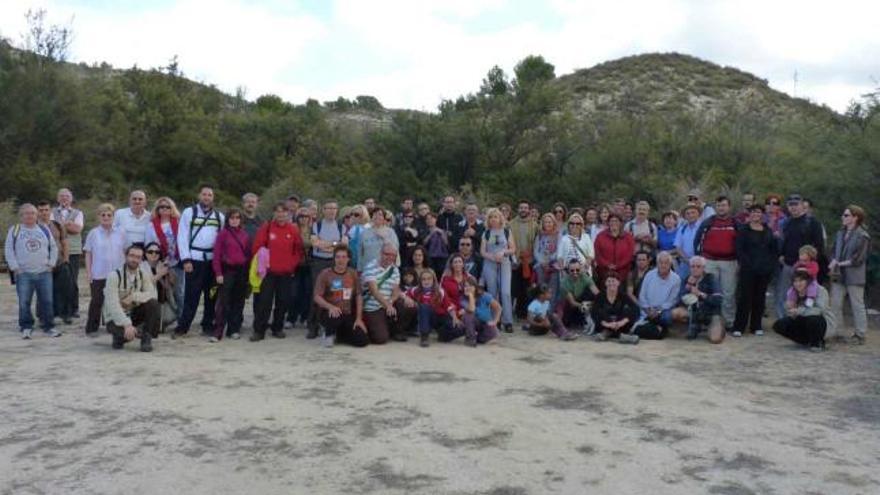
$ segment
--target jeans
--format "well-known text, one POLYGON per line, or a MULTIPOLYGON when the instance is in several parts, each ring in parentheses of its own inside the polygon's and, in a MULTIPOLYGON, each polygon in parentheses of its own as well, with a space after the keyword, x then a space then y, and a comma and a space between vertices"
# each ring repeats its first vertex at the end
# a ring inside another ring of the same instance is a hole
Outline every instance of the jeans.
POLYGON ((711 273, 718 282, 722 295, 722 300, 721 313, 726 327, 730 328, 734 326, 736 315, 736 299, 738 263, 734 260, 707 260, 705 268, 706 273, 711 273))
POLYGON ((183 312, 184 305, 185 289, 185 272, 183 269, 182 264, 179 263, 171 269, 174 274, 175 281, 173 297, 176 304, 178 320, 183 312))
POLYGON ((459 327, 453 326, 452 318, 447 314, 440 315, 435 312, 433 308, 429 304, 420 303, 418 310, 418 318, 417 316, 419 334, 423 336, 429 335, 433 327, 437 327, 438 341, 443 342, 449 342, 466 334, 463 326, 459 327))
POLYGON ((465 328, 467 338, 482 344, 490 341, 498 337, 498 330, 495 325, 485 322, 480 321, 473 313, 466 313, 463 317, 463 321, 465 328))
POLYGON ((302 263, 297 269, 293 281, 291 295, 291 303, 290 308, 287 314, 287 320, 294 325, 298 321, 306 322, 309 318, 310 309, 312 305, 312 297, 313 293, 311 267, 306 263, 302 263))
POLYGON ((842 328, 844 324, 842 309, 845 296, 849 296, 851 308, 853 315, 853 321, 856 335, 864 337, 867 329, 867 315, 864 300, 865 287, 856 285, 844 285, 836 282, 832 284, 831 297, 831 305, 838 328, 842 328))
POLYGON ((16 290, 18 298, 19 320, 19 330, 32 330, 35 322, 31 310, 31 305, 35 291, 37 296, 37 311, 42 329, 47 332, 53 329, 53 323, 54 313, 52 295, 53 295, 52 272, 38 273, 17 272, 15 276, 16 280, 16 290))
POLYGON ((511 264, 509 260, 498 263, 487 259, 484 260, 483 277, 487 291, 497 300, 501 303, 502 309, 502 317, 501 322, 504 324, 513 324, 513 311, 511 293, 511 264))

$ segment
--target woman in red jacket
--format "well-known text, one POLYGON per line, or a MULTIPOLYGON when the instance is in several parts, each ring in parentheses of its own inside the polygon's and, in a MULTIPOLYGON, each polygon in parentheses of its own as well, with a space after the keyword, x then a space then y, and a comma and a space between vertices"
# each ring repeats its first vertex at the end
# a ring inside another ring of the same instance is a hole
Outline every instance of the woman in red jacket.
POLYGON ((426 270, 421 273, 419 285, 407 291, 406 296, 418 304, 418 328, 420 335, 420 347, 429 347, 429 336, 433 326, 437 328, 439 342, 449 342, 466 334, 463 325, 457 314, 455 306, 437 281, 433 270, 426 270))
POLYGON ((459 254, 453 254, 449 259, 447 268, 441 280, 440 284, 446 295, 455 307, 457 315, 462 318, 465 312, 464 309, 467 302, 467 297, 464 292, 465 285, 468 280, 473 280, 476 284, 476 279, 466 271, 465 262, 463 256, 459 254))
POLYGON ((594 243, 595 259, 600 284, 604 284, 604 280, 609 272, 614 271, 620 280, 625 280, 630 271, 634 255, 635 241, 630 233, 623 230, 623 222, 618 213, 611 213, 608 219, 608 228, 599 233, 594 243))
POLYGON ((217 342, 222 339, 225 325, 227 329, 226 335, 235 340, 239 339, 243 320, 243 308, 247 294, 248 278, 248 266, 251 256, 248 234, 242 227, 242 212, 236 208, 230 208, 226 214, 225 226, 217 235, 213 252, 212 267, 218 288, 218 295, 215 305, 215 323, 214 334, 208 341, 217 342))

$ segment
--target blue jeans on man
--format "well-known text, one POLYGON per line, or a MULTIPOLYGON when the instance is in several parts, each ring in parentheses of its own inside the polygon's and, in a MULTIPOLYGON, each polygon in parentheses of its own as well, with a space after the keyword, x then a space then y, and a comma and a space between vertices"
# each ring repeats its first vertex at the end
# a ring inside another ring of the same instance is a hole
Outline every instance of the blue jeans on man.
POLYGON ((16 292, 18 297, 19 325, 20 331, 33 330, 35 321, 30 309, 35 292, 37 296, 37 312, 42 329, 47 333, 53 330, 54 309, 53 304, 53 292, 52 273, 47 271, 40 273, 15 272, 16 292))

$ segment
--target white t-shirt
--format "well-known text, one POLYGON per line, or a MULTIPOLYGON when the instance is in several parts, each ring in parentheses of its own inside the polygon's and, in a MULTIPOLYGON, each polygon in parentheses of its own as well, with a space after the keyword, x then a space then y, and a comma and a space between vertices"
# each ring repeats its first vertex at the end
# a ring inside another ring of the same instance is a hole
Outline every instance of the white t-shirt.
POLYGON ((126 247, 132 244, 137 243, 145 244, 146 239, 146 232, 147 228, 151 228, 151 213, 145 210, 138 217, 133 213, 129 207, 115 211, 113 227, 123 229, 126 239, 126 247))

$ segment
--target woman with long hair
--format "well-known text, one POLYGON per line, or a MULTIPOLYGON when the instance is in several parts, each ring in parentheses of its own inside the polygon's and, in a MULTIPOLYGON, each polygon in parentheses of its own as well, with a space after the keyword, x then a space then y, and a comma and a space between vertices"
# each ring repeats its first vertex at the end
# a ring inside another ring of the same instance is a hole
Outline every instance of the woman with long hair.
POLYGON ((512 259, 516 252, 516 245, 513 237, 500 210, 496 208, 490 208, 486 216, 486 228, 484 232, 480 250, 484 261, 482 277, 488 292, 502 304, 502 322, 506 333, 513 333, 513 311, 511 293, 512 259))
POLYGON ((180 213, 174 201, 166 195, 157 199, 152 210, 151 219, 151 226, 147 227, 145 237, 147 245, 152 242, 158 244, 162 259, 170 269, 174 277, 173 293, 174 303, 179 315, 183 308, 184 286, 185 277, 183 267, 177 251, 177 238, 180 213))

